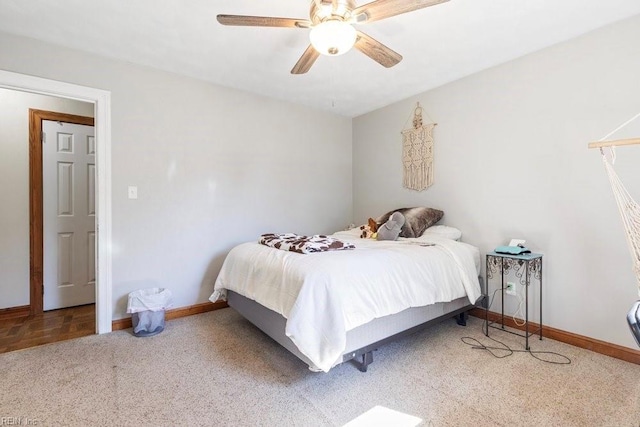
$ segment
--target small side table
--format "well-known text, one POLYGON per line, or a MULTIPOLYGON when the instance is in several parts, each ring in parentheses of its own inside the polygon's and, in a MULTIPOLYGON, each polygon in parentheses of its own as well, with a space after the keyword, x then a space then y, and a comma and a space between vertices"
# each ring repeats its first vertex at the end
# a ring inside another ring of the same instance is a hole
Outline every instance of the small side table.
POLYGON ((486 260, 485 281, 487 289, 487 298, 489 295, 489 279, 493 278, 493 275, 500 272, 501 282, 502 309, 500 326, 493 326, 498 321, 489 323, 488 316, 489 304, 490 300, 488 300, 485 308, 485 314, 486 328, 485 335, 489 337, 489 327, 502 330, 517 335, 525 337, 526 341, 526 350, 530 350, 529 343, 529 337, 539 332, 539 339, 542 341, 542 254, 534 253, 530 253, 514 255, 491 252, 486 254, 486 260), (505 272, 507 276, 510 271, 514 271, 521 284, 525 286, 525 335, 511 331, 505 329, 504 322, 504 306, 505 272), (530 280, 532 275, 537 279, 540 287, 540 299, 539 303, 540 315, 540 322, 538 330, 529 332, 529 292, 530 280))

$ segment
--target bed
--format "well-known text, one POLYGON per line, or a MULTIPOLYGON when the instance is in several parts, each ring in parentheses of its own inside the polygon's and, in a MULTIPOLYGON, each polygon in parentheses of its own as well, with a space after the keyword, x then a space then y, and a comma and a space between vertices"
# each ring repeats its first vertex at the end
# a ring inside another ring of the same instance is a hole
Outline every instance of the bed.
POLYGON ((238 245, 230 251, 215 282, 211 301, 225 300, 244 317, 307 364, 311 370, 327 372, 335 365, 351 360, 356 361, 360 370, 365 371, 373 359, 373 350, 386 342, 438 321, 455 316, 463 323, 466 312, 481 298, 479 250, 473 246, 428 230, 417 238, 400 238, 396 241, 381 241, 359 238, 357 230, 338 232, 329 237, 354 245, 356 249, 302 254, 277 249, 254 242, 238 245))

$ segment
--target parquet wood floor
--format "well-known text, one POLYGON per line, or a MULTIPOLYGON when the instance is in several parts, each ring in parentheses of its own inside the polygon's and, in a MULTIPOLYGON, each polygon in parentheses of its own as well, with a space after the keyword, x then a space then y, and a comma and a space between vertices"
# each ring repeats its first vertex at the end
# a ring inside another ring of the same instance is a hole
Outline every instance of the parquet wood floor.
POLYGON ((95 333, 95 304, 81 306, 49 311, 36 315, 12 319, 0 320, 0 353, 12 351, 54 342, 71 339, 93 334, 95 333))

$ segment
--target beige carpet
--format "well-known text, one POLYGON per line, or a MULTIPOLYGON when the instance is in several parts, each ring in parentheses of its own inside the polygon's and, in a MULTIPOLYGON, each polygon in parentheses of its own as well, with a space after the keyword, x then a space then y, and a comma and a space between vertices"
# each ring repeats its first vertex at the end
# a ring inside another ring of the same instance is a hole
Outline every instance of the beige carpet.
MULTIPOLYGON (((164 332, 154 337, 138 338, 131 335, 130 330, 83 338, 0 355, 0 419, 7 420, 35 421, 36 425, 120 426, 161 425, 305 426, 342 425, 377 405, 420 417, 426 426, 640 426, 640 366, 624 362, 550 340, 533 340, 532 349, 558 351, 572 359, 572 365, 553 365, 541 362, 522 352, 501 360, 461 343, 460 337, 468 335, 485 342, 479 319, 471 318, 467 327, 459 327, 452 320, 378 349, 367 373, 360 373, 350 362, 337 367, 327 374, 310 372, 305 365, 252 326, 230 308, 168 322, 164 332)), ((518 348, 523 348, 523 339, 496 330, 492 335, 518 348)))

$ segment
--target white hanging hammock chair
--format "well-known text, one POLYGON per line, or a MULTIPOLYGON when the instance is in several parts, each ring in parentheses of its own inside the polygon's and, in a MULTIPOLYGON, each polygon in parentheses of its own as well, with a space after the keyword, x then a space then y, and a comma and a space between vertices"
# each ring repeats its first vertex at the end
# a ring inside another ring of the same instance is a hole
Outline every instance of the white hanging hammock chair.
MULTIPOLYGON (((614 195, 619 212, 623 222, 625 234, 632 260, 632 268, 635 275, 638 288, 638 294, 640 297, 640 206, 630 195, 615 171, 614 166, 616 158, 615 146, 626 145, 640 144, 640 138, 609 141, 604 141, 609 137, 633 121, 640 117, 640 112, 638 114, 622 124, 600 140, 589 144, 589 148, 599 148, 602 156, 603 161, 614 195), (609 151, 610 156, 608 157, 604 150, 606 147, 609 151)), ((640 301, 636 301, 627 315, 628 322, 636 342, 640 347, 640 301)))

